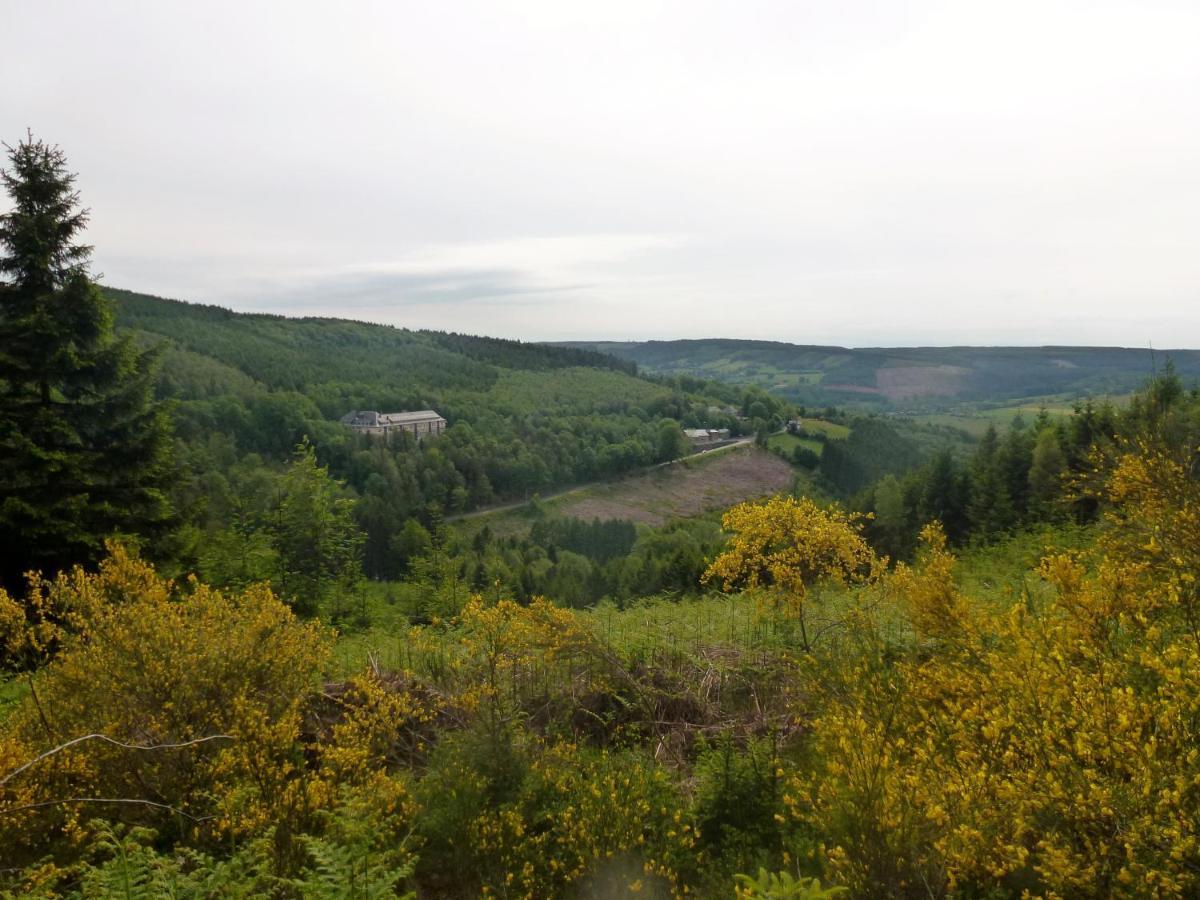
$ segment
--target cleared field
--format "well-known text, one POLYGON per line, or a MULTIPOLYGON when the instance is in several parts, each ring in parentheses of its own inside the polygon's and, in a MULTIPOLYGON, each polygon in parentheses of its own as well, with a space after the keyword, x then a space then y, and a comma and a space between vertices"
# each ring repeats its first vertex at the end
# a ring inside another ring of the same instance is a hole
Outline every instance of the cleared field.
POLYGON ((911 397, 954 396, 960 392, 971 370, 965 367, 949 365, 930 366, 901 366, 881 368, 876 372, 877 387, 882 394, 893 401, 911 397))
MULTIPOLYGON (((726 508, 741 501, 792 489, 797 471, 790 464, 774 454, 751 446, 741 446, 683 460, 613 482, 594 485, 541 501, 544 515, 585 519, 623 519, 651 525, 661 524, 673 518, 690 517, 726 508)), ((496 536, 510 536, 527 532, 532 521, 528 504, 458 521, 454 526, 465 536, 470 537, 485 526, 496 536)))
POLYGON ((946 426, 963 430, 975 438, 979 438, 983 436, 990 424, 995 424, 999 430, 1011 420, 1011 416, 1002 422, 976 415, 941 414, 913 415, 913 421, 926 424, 946 426))
MULTIPOLYGON (((650 525, 661 524, 673 518, 686 518, 724 509, 739 502, 793 488, 799 473, 791 464, 774 454, 746 444, 712 451, 664 465, 619 480, 570 489, 558 495, 537 500, 542 515, 553 517, 624 519, 650 525)), ((534 505, 524 503, 447 519, 463 539, 470 540, 485 526, 493 537, 514 537, 527 534, 535 518, 534 505)))
POLYGON ((589 520, 595 517, 602 519, 620 518, 648 524, 660 524, 672 518, 692 516, 729 506, 746 499, 770 494, 791 488, 795 477, 793 467, 777 456, 753 447, 732 450, 692 461, 682 461, 609 485, 601 486, 564 498, 553 505, 554 511, 561 515, 589 520))

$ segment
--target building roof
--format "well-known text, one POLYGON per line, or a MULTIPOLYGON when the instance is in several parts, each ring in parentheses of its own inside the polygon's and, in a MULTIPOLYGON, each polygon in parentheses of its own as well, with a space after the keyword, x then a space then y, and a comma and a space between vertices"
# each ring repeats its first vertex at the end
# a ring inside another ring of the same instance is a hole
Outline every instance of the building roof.
POLYGON ((442 419, 443 417, 434 410, 413 411, 379 414, 380 423, 393 424, 409 424, 442 419))
POLYGON ((398 426, 418 424, 427 422, 444 421, 443 417, 433 410, 408 411, 382 414, 376 411, 367 411, 352 411, 341 418, 342 423, 349 426, 366 427, 398 426))

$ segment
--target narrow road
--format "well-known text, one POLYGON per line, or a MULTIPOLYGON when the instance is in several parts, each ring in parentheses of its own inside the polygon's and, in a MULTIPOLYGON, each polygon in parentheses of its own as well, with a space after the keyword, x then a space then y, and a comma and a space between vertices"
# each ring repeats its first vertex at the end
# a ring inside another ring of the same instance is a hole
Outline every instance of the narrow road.
MULTIPOLYGON (((755 437, 741 437, 717 447, 705 449, 681 458, 648 466, 622 474, 617 480, 671 466, 684 461, 706 455, 723 452, 735 448, 753 444, 755 437)), ((444 517, 443 521, 448 523, 466 520, 483 516, 518 509, 527 505, 529 501, 525 500, 498 505, 444 517)), ((569 487, 546 494, 539 494, 539 500, 543 502, 586 491, 599 485, 612 484, 614 480, 600 480, 569 487)))

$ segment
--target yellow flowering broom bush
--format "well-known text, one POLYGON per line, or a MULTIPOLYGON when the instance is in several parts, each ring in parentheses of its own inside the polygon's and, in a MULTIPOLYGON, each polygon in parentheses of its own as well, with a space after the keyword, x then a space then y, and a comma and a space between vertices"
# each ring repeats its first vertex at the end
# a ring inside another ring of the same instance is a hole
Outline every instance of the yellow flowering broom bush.
POLYGON ((729 545, 710 565, 701 578, 703 583, 716 582, 728 590, 736 588, 765 592, 773 608, 798 621, 806 650, 810 641, 806 626, 805 607, 810 589, 816 582, 862 583, 878 575, 882 562, 876 558, 862 534, 862 517, 847 514, 836 507, 822 508, 808 498, 777 496, 762 502, 747 502, 731 508, 722 519, 723 528, 730 533, 729 545))
POLYGON ((1193 896, 1200 890, 1200 640, 1192 624, 1196 562, 1196 483, 1169 454, 1141 447, 1122 454, 1108 474, 1109 534, 1092 557, 1050 556, 1039 572, 1055 589, 1054 599, 1040 610, 1027 603, 993 615, 959 597, 937 532, 928 533, 925 566, 896 573, 892 596, 906 605, 917 644, 899 660, 888 660, 882 644, 843 663, 850 670, 814 721, 814 769, 794 774, 788 800, 794 815, 825 836, 831 875, 861 895, 972 896, 991 891, 1052 897, 1193 896), (1130 522, 1137 522, 1146 536, 1131 541, 1130 522))
POLYGON ((37 584, 26 607, 37 614, 9 632, 13 642, 40 640, 48 621, 53 621, 56 656, 32 678, 31 694, 0 731, 0 855, 9 860, 34 860, 46 854, 67 865, 91 834, 85 823, 97 817, 154 828, 162 840, 214 845, 271 835, 270 866, 280 875, 303 868, 308 857, 302 834, 322 832, 324 816, 356 792, 391 825, 397 841, 409 831, 409 802, 387 739, 405 719, 426 714, 417 701, 360 677, 342 696, 334 723, 323 736, 310 733, 311 708, 320 695, 333 634, 316 623, 302 623, 262 585, 228 596, 193 581, 178 585, 158 578, 147 564, 118 549, 95 575, 76 570, 46 586, 37 584))

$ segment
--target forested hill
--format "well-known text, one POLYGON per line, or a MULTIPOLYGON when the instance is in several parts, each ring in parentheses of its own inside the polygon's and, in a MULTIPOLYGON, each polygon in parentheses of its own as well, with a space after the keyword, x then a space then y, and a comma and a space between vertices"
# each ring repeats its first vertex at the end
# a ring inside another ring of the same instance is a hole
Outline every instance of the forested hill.
POLYGON ((1169 350, 1152 353, 1147 349, 1088 347, 996 347, 848 348, 730 339, 635 342, 567 342, 555 346, 602 351, 637 364, 645 371, 755 384, 798 402, 868 405, 883 408, 937 407, 963 401, 998 401, 1055 395, 1088 396, 1125 393, 1137 389, 1169 358, 1186 383, 1200 378, 1200 350, 1169 350))
POLYGON ((433 525, 438 516, 528 497, 563 485, 597 480, 677 457, 688 449, 680 426, 728 427, 740 432, 778 429, 791 413, 783 402, 760 391, 689 379, 686 391, 668 381, 639 378, 634 364, 595 351, 398 328, 341 320, 252 315, 110 289, 119 326, 147 345, 162 347, 157 394, 172 400, 179 472, 173 483, 172 508, 186 514, 193 547, 171 551, 186 562, 216 544, 231 520, 266 516, 279 468, 305 439, 312 443, 319 461, 358 498, 355 515, 367 538, 364 563, 369 575, 395 576, 394 542, 413 516, 433 525), (442 437, 416 445, 404 434, 382 441, 354 434, 337 420, 350 410, 402 411, 436 409, 450 424, 442 437), (753 415, 746 420, 711 410, 732 404, 753 415))
POLYGON ((488 366, 537 371, 578 366, 602 368, 636 375, 636 364, 598 351, 433 331, 418 331, 340 319, 237 313, 224 308, 159 298, 117 289, 106 289, 106 294, 117 304, 118 325, 170 338, 185 349, 215 358, 242 371, 269 387, 299 390, 328 381, 332 372, 341 380, 379 384, 416 383, 433 386, 481 386, 496 374, 488 366))
MULTIPOLYGON (((341 444, 347 432, 335 421, 351 409, 399 410, 434 407, 451 422, 481 428, 493 439, 512 437, 512 425, 535 418, 537 427, 556 431, 562 417, 614 418, 604 423, 605 435, 589 442, 592 453, 637 436, 636 423, 617 421, 628 413, 642 425, 667 417, 681 418, 680 396, 668 386, 638 377, 636 364, 600 352, 452 333, 413 330, 347 320, 237 313, 224 308, 164 299, 117 289, 105 290, 117 309, 117 327, 131 331, 144 343, 163 347, 159 394, 181 402, 180 425, 236 435, 240 451, 289 451, 305 433, 315 440, 341 444)), ((711 394, 682 400, 699 405, 741 397, 741 392, 711 383, 711 394)), ((579 473, 551 471, 520 488, 537 488, 579 473)))

